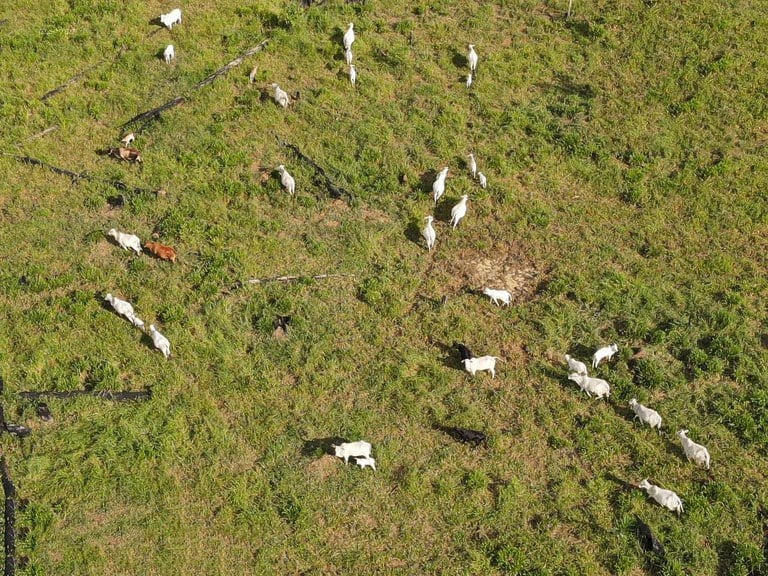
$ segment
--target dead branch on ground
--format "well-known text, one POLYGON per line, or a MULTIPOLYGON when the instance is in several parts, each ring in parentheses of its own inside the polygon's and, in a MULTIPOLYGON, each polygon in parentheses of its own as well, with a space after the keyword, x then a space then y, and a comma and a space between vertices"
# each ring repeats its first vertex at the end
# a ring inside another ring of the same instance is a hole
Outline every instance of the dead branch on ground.
MULTIPOLYGON (((211 83, 219 77, 225 74, 230 70, 241 63, 246 58, 256 53, 264 48, 267 44, 269 40, 264 40, 259 44, 251 48, 224 66, 214 72, 196 84, 191 87, 190 92, 196 91, 211 83)), ((135 116, 123 124, 122 128, 138 122, 147 122, 159 116, 162 112, 188 101, 188 96, 178 96, 157 107, 141 113, 135 116)))

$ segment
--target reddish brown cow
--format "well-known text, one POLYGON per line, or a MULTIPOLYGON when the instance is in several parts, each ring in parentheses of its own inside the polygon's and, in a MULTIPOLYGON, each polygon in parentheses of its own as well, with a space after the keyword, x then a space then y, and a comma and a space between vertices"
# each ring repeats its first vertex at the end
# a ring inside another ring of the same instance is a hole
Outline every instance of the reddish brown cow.
POLYGON ((174 263, 176 262, 176 253, 173 247, 154 242, 146 242, 143 247, 157 257, 164 260, 169 260, 174 263))

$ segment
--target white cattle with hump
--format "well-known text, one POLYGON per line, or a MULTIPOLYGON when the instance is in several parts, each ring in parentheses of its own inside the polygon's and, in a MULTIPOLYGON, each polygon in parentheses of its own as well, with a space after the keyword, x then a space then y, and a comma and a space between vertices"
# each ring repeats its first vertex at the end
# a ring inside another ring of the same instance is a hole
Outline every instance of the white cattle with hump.
POLYGON ((371 452, 371 444, 365 441, 355 441, 332 446, 335 452, 335 456, 344 459, 345 464, 347 464, 350 457, 357 457, 370 458, 371 452))
POLYGON ((500 358, 493 356, 484 356, 480 357, 476 357, 462 360, 466 370, 468 372, 473 376, 479 371, 489 371, 494 379, 495 377, 495 368, 496 362, 500 358))

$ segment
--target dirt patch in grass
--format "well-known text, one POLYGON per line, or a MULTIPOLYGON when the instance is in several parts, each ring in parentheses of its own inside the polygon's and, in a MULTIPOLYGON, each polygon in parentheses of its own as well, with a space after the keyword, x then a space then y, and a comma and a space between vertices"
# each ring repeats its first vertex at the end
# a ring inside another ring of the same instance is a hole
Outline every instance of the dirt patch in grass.
POLYGON ((535 293, 538 285, 542 279, 543 271, 523 255, 520 250, 510 246, 506 246, 483 252, 471 249, 466 249, 458 253, 456 257, 451 259, 452 265, 451 275, 460 286, 475 290, 481 290, 486 287, 497 289, 505 289, 511 293, 513 302, 519 302, 529 300, 535 293))
POLYGON ((324 455, 307 465, 307 471, 309 475, 320 480, 324 480, 337 473, 340 461, 332 455, 324 455))

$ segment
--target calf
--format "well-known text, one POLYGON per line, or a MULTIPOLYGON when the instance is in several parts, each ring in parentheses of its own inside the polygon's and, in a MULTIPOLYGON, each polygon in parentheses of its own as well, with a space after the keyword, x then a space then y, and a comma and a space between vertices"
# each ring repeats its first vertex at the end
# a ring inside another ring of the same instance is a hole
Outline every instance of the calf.
POLYGON ((573 373, 569 375, 569 380, 576 382, 583 391, 591 398, 592 394, 594 394, 598 400, 610 396, 610 387, 607 381, 602 379, 589 377, 584 374, 573 373))
POLYGON ((595 352, 593 356, 592 367, 596 369, 598 365, 604 358, 610 361, 614 353, 618 351, 618 346, 614 343, 614 344, 599 349, 595 352))
POLYGON ((157 330, 152 323, 149 327, 150 334, 154 344, 157 349, 161 351, 167 360, 171 355, 170 348, 170 343, 168 339, 162 334, 157 330))
POLYGON ((506 290, 500 289, 502 290, 492 289, 487 287, 483 289, 483 294, 489 296, 493 304, 500 305, 499 302, 500 300, 504 305, 509 306, 511 302, 511 294, 506 290))
POLYGON ((483 356, 481 357, 471 358, 462 360, 466 370, 473 376, 474 376, 477 371, 488 371, 492 374, 492 378, 495 378, 495 367, 496 361, 500 358, 492 356, 483 356))
POLYGON ((335 452, 335 456, 344 459, 345 464, 347 464, 350 457, 359 457, 370 458, 371 452, 371 444, 364 441, 343 443, 339 445, 332 445, 335 452))
POLYGON ((710 467, 710 456, 707 448, 702 445, 696 443, 687 437, 688 430, 681 430, 677 432, 677 436, 680 440, 687 459, 693 461, 698 465, 703 466, 708 470, 710 467))
POLYGON ((168 260, 175 264, 176 260, 176 253, 173 247, 154 242, 146 242, 143 247, 152 254, 157 257, 164 260, 168 260))
POLYGON ((652 428, 656 428, 660 431, 662 423, 662 419, 659 413, 638 403, 634 398, 629 401, 629 405, 635 414, 635 418, 638 418, 642 422, 647 424, 652 428))
POLYGON ((131 234, 120 232, 115 229, 110 229, 107 234, 116 240, 118 245, 125 250, 132 249, 139 255, 141 252, 141 242, 138 236, 131 234))
POLYGON ((170 64, 171 60, 175 58, 175 50, 173 45, 169 44, 165 49, 163 53, 164 61, 165 59, 166 64, 170 64))
POLYGON ((114 310, 119 314, 126 317, 134 326, 144 329, 144 322, 136 316, 132 305, 128 302, 113 296, 113 295, 109 293, 105 296, 105 300, 110 303, 114 310))
POLYGON ((162 24, 166 26, 169 30, 172 29, 173 25, 182 23, 182 14, 180 8, 175 8, 168 13, 160 15, 160 20, 162 24))
POLYGON ((357 457, 356 460, 356 464, 362 469, 368 466, 376 472, 376 462, 374 458, 370 457, 357 457))

